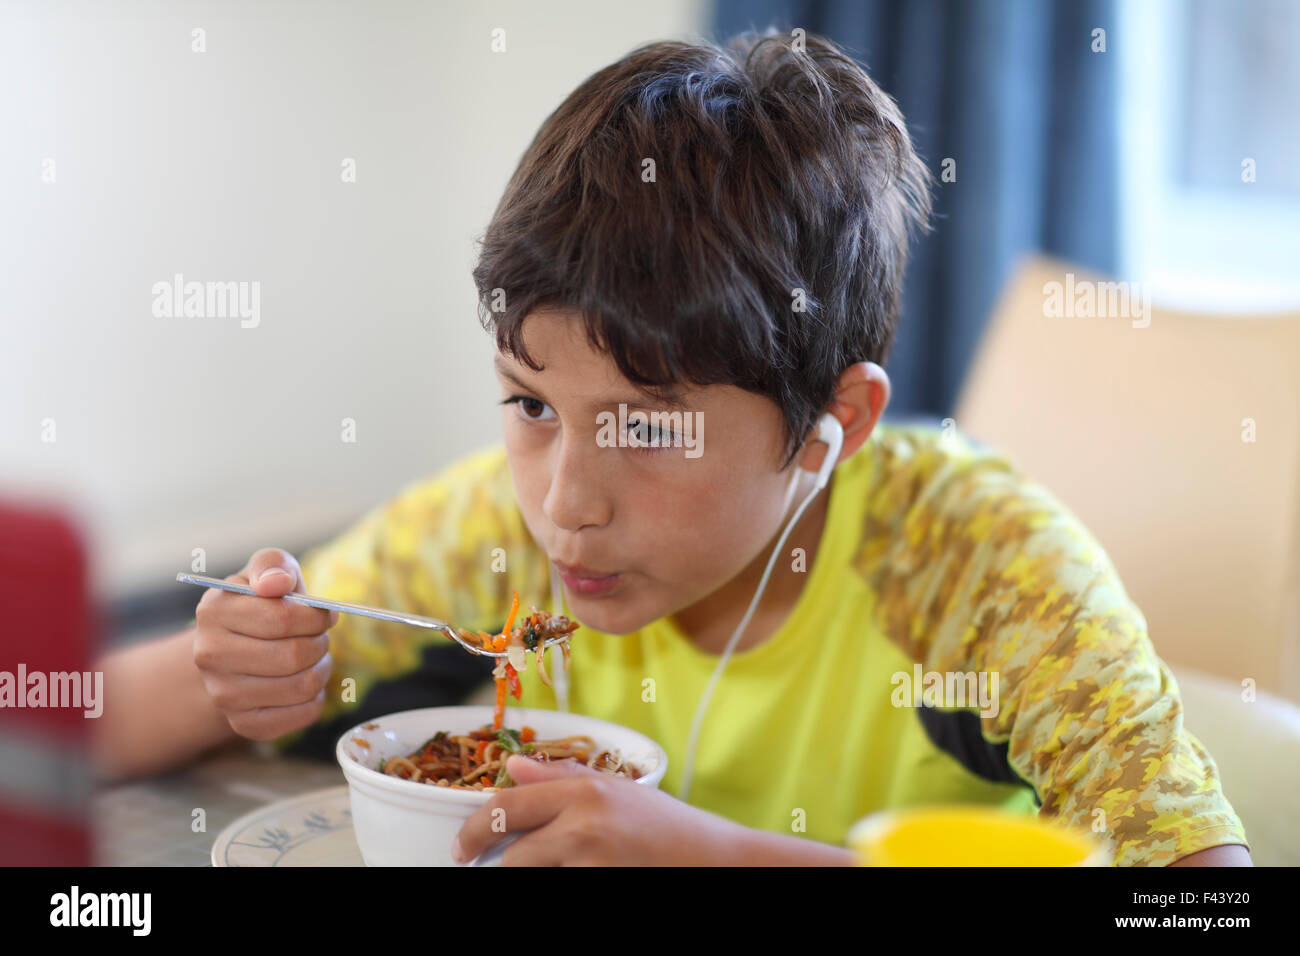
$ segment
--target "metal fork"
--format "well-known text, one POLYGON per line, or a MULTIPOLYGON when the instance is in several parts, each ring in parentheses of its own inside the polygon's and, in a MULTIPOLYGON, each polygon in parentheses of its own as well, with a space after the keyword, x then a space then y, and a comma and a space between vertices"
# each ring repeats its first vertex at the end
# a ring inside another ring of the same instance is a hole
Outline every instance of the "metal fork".
MULTIPOLYGON (((310 595, 291 592, 282 596, 285 599, 316 608, 329 609, 412 626, 440 631, 472 653, 492 657, 507 657, 507 651, 490 651, 468 642, 460 633, 458 629, 441 620, 422 616, 346 602, 328 600, 310 595)), ((251 596, 259 596, 252 588, 211 577, 179 573, 176 578, 178 582, 191 584, 251 596)), ((570 635, 552 638, 545 642, 540 649, 544 649, 568 640, 570 635)))

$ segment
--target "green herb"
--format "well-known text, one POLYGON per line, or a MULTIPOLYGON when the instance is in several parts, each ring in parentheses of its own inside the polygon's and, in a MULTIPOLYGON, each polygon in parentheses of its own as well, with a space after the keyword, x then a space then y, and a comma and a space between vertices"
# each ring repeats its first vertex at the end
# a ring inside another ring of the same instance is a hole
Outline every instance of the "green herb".
POLYGON ((514 781, 511 779, 504 766, 503 766, 495 779, 494 786, 500 787, 509 785, 513 785, 514 781))
POLYGON ((530 622, 526 628, 522 638, 525 648, 529 650, 535 650, 539 640, 539 636, 530 622))
POLYGON ((386 762, 386 758, 381 758, 378 769, 380 773, 384 772, 386 762))
POLYGON ((496 732, 496 737, 501 747, 509 752, 516 754, 524 752, 523 745, 518 731, 511 729, 503 729, 496 732))

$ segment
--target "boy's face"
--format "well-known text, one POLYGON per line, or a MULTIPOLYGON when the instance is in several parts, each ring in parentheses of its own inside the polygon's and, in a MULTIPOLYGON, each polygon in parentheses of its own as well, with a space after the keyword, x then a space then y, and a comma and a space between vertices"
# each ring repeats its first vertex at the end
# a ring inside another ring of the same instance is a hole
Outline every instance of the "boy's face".
POLYGON ((580 320, 571 312, 539 311, 530 314, 521 329, 527 351, 544 369, 538 373, 510 356, 498 354, 495 364, 503 398, 522 397, 503 406, 503 431, 517 496, 527 528, 552 562, 584 569, 575 573, 560 569, 569 608, 581 623, 606 633, 623 634, 694 605, 738 575, 760 555, 778 531, 791 470, 776 471, 783 459, 784 425, 778 406, 761 396, 725 384, 682 389, 683 417, 704 426, 698 447, 635 448, 635 411, 668 412, 621 375, 612 359, 589 346, 580 320), (625 447, 608 441, 617 436, 620 401, 633 421, 624 431, 625 447))

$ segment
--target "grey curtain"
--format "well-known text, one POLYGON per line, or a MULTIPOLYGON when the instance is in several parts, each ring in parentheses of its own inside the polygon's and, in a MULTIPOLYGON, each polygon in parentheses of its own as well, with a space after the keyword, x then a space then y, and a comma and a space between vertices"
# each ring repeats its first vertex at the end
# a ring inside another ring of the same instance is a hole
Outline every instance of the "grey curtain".
POLYGON ((751 27, 800 28, 827 36, 848 50, 899 103, 919 151, 938 178, 944 158, 955 159, 956 182, 936 183, 936 231, 915 244, 904 294, 903 316, 887 368, 893 385, 892 413, 948 414, 1000 288, 1021 255, 1038 249, 1107 273, 1117 269, 1117 64, 1114 5, 1111 0, 716 0, 714 40, 751 27), (1104 29, 1106 52, 1093 52, 1093 30, 1104 29))

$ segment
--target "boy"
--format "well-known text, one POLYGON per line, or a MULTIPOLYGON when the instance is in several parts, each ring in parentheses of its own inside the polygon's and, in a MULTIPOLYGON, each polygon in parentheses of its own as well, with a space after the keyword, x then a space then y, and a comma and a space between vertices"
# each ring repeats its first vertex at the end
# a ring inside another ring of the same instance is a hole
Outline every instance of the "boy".
MULTIPOLYGON (((851 863, 843 842, 849 824, 878 809, 928 803, 985 803, 1064 820, 1104 836, 1117 864, 1249 864, 1244 830, 1221 791, 1214 762, 1183 725, 1177 689, 1102 551, 1068 511, 990 452, 929 429, 879 426, 890 392, 883 364, 894 333, 910 234, 929 223, 929 178, 894 104, 843 52, 812 35, 802 50, 776 33, 740 36, 729 46, 652 43, 589 78, 547 119, 517 169, 487 231, 475 275, 486 327, 495 332, 505 440, 406 490, 301 563, 275 549, 258 552, 235 580, 252 581, 261 598, 210 590, 199 602, 196 628, 108 663, 110 696, 151 701, 106 727, 102 766, 132 772, 173 762, 235 733, 309 751, 367 717, 437 702, 400 681, 421 668, 455 701, 487 676, 489 664, 426 632, 268 599, 293 590, 435 616, 472 630, 500 631, 513 590, 528 605, 548 606, 552 569, 563 582, 561 610, 580 620, 568 680, 570 709, 638 729, 662 744, 670 760, 658 791, 578 767, 512 758, 507 769, 520 786, 498 792, 461 830, 457 858, 470 859, 504 836, 490 826, 497 807, 523 836, 504 851, 504 863, 851 863), (927 699, 918 685, 931 674, 970 678, 978 699, 927 699), (812 481, 828 452, 815 424, 829 412, 844 435, 827 488, 812 481), (149 721, 148 709, 167 717, 161 748, 141 756, 131 720, 149 721), (734 638, 790 514, 798 517, 753 615, 734 638), (679 413, 671 428, 625 427, 635 413, 679 413), (733 653, 710 697, 705 692, 727 645, 733 653)), ((519 706, 557 707, 556 693, 528 667, 519 706)))

